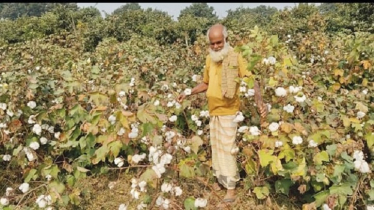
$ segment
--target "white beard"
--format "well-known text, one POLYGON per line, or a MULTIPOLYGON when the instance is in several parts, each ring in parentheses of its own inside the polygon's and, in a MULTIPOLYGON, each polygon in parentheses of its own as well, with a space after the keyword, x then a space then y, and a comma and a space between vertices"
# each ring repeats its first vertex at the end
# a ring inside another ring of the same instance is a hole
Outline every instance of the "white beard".
POLYGON ((212 61, 216 63, 221 62, 227 55, 229 51, 230 47, 229 43, 227 42, 225 42, 224 47, 219 51, 215 51, 210 48, 209 49, 210 56, 212 61))

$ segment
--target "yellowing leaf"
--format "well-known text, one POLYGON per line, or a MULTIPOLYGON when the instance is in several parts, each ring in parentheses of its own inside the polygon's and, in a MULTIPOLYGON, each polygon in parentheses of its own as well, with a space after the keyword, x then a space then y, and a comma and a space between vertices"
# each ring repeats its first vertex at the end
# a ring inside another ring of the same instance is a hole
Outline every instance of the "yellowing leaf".
POLYGON ((290 133, 293 129, 293 125, 289 123, 285 122, 283 122, 280 127, 282 131, 287 132, 285 133, 290 133))
POLYGON ((356 105, 355 109, 359 109, 358 110, 363 112, 366 113, 369 111, 367 105, 366 107, 363 103, 359 102, 355 102, 356 104, 356 105))
POLYGON ((202 139, 198 136, 193 136, 191 139, 192 144, 191 145, 191 150, 197 154, 199 148, 203 143, 202 139))
POLYGON ((334 76, 344 76, 344 71, 340 69, 334 69, 334 76))
POLYGON ((369 60, 364 60, 362 61, 361 62, 361 63, 366 71, 368 69, 372 66, 369 60))
POLYGON ((362 82, 362 86, 366 87, 367 85, 368 87, 368 79, 366 78, 364 78, 362 82))
POLYGON ((260 163, 262 167, 266 167, 270 162, 274 161, 276 157, 271 154, 273 154, 273 150, 261 150, 257 153, 259 154, 260 163))
POLYGON ((326 151, 322 151, 318 153, 314 156, 313 161, 318 165, 322 165, 323 160, 324 161, 328 162, 326 161, 329 161, 329 157, 327 152, 326 151))

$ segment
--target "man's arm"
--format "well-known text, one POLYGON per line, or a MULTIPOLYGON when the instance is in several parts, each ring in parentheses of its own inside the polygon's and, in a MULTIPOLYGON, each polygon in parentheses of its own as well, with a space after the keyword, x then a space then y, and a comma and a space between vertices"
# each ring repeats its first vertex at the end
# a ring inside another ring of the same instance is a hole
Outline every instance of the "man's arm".
MULTIPOLYGON (((207 90, 208 86, 208 84, 204 82, 201 82, 201 83, 194 87, 191 91, 191 95, 203 92, 207 90)), ((182 93, 178 96, 177 100, 180 104, 183 101, 186 96, 183 91, 183 93, 182 93)))

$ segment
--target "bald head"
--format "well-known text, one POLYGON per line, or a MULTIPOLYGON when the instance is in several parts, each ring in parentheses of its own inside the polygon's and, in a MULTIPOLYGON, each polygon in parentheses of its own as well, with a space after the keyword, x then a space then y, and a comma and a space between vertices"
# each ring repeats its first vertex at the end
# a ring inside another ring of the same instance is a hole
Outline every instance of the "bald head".
POLYGON ((223 39, 224 41, 228 41, 227 40, 228 35, 226 27, 221 24, 217 23, 209 28, 207 32, 207 41, 210 42, 211 42, 212 39, 223 39))

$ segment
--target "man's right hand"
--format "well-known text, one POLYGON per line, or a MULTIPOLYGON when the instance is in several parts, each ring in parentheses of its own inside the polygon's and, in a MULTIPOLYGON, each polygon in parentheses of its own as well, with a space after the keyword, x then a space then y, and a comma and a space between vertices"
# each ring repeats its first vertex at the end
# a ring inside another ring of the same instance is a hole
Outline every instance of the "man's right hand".
POLYGON ((179 103, 183 102, 183 101, 186 96, 184 93, 182 93, 178 96, 177 101, 179 103))

